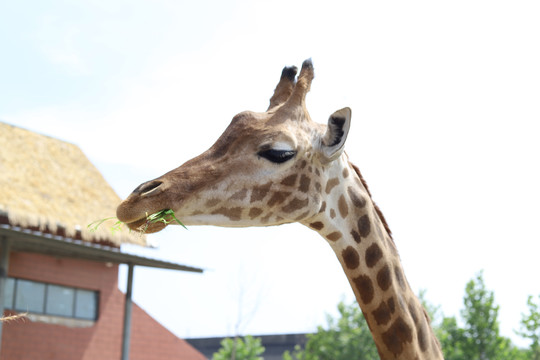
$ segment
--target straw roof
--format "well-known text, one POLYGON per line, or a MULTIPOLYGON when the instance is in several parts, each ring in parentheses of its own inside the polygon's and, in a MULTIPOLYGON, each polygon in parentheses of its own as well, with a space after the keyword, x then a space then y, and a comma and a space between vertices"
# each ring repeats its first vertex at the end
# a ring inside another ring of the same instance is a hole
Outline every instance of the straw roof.
POLYGON ((50 233, 118 247, 122 243, 132 243, 147 246, 146 237, 135 233, 130 233, 124 228, 120 231, 112 232, 111 227, 116 220, 109 220, 92 233, 86 226, 97 220, 115 216, 117 206, 121 200, 99 172, 76 145, 0 122, 0 222, 50 233))

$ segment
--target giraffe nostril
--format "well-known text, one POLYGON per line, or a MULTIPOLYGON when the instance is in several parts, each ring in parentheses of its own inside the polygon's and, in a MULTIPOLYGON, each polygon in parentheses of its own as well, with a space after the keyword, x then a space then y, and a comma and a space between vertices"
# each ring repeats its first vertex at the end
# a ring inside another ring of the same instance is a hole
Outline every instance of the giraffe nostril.
POLYGON ((147 182, 140 185, 132 192, 139 194, 141 196, 145 196, 149 195, 160 187, 163 183, 162 181, 157 180, 154 180, 147 182))

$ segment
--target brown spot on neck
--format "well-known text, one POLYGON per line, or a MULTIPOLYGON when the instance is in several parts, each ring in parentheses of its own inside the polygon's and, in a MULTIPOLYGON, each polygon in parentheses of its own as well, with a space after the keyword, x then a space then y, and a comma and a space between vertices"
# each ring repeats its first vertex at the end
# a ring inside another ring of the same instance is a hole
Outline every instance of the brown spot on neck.
POLYGON ((377 283, 380 288, 384 291, 385 291, 389 288, 392 283, 392 278, 390 269, 388 265, 385 265, 383 268, 378 271, 377 276, 377 283))
POLYGON ((293 174, 284 178, 281 182, 282 185, 289 186, 293 186, 295 185, 298 174, 293 174))
POLYGON ((302 174, 300 179, 300 183, 299 190, 302 192, 306 193, 309 189, 309 187, 311 180, 309 177, 304 174, 302 174))
POLYGON ((262 200, 267 194, 269 191, 271 187, 272 184, 273 183, 269 182, 265 184, 257 187, 253 188, 250 201, 251 203, 262 200))
POLYGON ((353 164, 349 163, 357 175, 360 182, 367 192, 374 205, 376 212, 389 236, 392 237, 392 233, 389 227, 383 214, 374 201, 373 203, 372 197, 366 182, 360 172, 359 168, 353 164))
POLYGON ((282 203, 291 195, 291 192, 279 191, 275 191, 272 195, 270 199, 267 204, 270 207, 281 204, 282 203))
POLYGON ((368 215, 364 215, 359 218, 358 223, 358 229, 360 236, 364 238, 368 236, 371 230, 370 220, 368 215))
POLYGON ((348 206, 346 201, 344 195, 341 195, 338 201, 338 209, 340 214, 342 218, 346 218, 348 214, 348 206))
POLYGON ((391 311, 390 307, 386 301, 382 301, 378 308, 373 311, 373 316, 378 325, 385 325, 390 321, 391 317, 391 311))
POLYGON ((334 232, 333 232, 327 235, 326 236, 327 239, 331 241, 336 241, 342 238, 342 233, 338 231, 334 232))
POLYGON ((366 250, 365 256, 365 260, 368 267, 371 268, 375 266, 381 258, 382 258, 383 254, 379 246, 375 243, 371 244, 366 250))
POLYGON ((324 228, 324 224, 322 222, 318 221, 316 222, 310 223, 309 226, 314 229, 317 230, 322 230, 320 229, 324 228))
POLYGON ((238 207, 230 208, 222 207, 213 211, 212 214, 219 214, 223 215, 227 217, 232 221, 237 221, 241 220, 242 207, 238 207))
POLYGON ((263 213, 263 210, 259 208, 253 207, 255 208, 251 208, 249 212, 249 216, 252 220, 254 219, 263 213))
POLYGON ((374 289, 373 284, 371 280, 367 275, 361 275, 353 279, 353 283, 354 283, 359 293, 361 300, 364 304, 370 304, 374 297, 374 289))
POLYGON ((410 326, 399 316, 392 324, 388 330, 382 334, 382 338, 383 342, 388 350, 397 357, 399 355, 403 352, 405 343, 412 343, 412 331, 410 326))
POLYGON ((328 181, 326 185, 325 190, 326 194, 330 194, 333 188, 339 184, 339 179, 337 178, 333 178, 329 180, 328 181))
POLYGON ((230 198, 232 200, 237 200, 241 201, 242 200, 246 197, 247 193, 247 189, 243 189, 233 194, 230 198))
POLYGON ((357 192, 353 187, 349 186, 347 190, 348 195, 353 205, 358 208, 364 208, 366 204, 366 200, 359 194, 357 192))
POLYGON ((295 198, 292 200, 286 205, 281 209, 286 213, 290 213, 303 208, 307 206, 309 202, 309 199, 307 198, 303 200, 297 199, 299 198, 295 198))
POLYGON ((360 243, 361 242, 361 238, 359 234, 356 230, 352 229, 350 233, 356 243, 360 243))
POLYGON ((357 268, 359 266, 360 262, 360 258, 358 253, 352 246, 348 246, 347 248, 342 251, 342 257, 345 264, 347 268, 352 270, 357 268))
POLYGON ((212 198, 214 199, 210 199, 205 202, 205 207, 210 208, 215 206, 220 203, 220 200, 216 198, 212 198))

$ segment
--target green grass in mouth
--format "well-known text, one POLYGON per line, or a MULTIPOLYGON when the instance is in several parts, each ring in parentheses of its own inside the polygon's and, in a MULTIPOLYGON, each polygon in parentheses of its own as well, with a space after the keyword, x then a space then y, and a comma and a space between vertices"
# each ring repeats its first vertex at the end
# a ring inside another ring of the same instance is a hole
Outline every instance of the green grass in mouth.
MULTIPOLYGON (((150 224, 156 223, 160 222, 167 225, 175 221, 180 225, 186 229, 187 229, 185 225, 177 218, 173 210, 169 209, 165 209, 149 215, 146 213, 146 221, 138 229, 138 231, 144 234, 148 228, 150 224)), ((87 227, 91 232, 95 232, 105 221, 116 219, 117 220, 111 227, 112 234, 118 231, 126 224, 115 217, 109 217, 103 219, 97 220, 87 225, 87 227)))

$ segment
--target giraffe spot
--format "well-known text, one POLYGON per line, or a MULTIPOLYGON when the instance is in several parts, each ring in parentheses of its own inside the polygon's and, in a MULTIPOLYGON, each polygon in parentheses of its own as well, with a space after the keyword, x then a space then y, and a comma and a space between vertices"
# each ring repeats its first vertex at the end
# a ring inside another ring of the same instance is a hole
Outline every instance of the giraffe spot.
POLYGON ((406 290, 406 285, 402 270, 397 266, 394 266, 394 273, 397 281, 400 286, 403 290, 406 290))
POLYGON ((356 243, 360 243, 361 242, 361 238, 359 234, 356 230, 353 229, 350 233, 353 238, 354 239, 356 243))
POLYGON ((428 350, 429 340, 428 334, 428 330, 426 326, 426 322, 422 321, 419 326, 417 332, 417 337, 420 348, 422 352, 426 352, 428 350))
POLYGON ((287 186, 293 186, 295 185, 298 174, 293 174, 288 176, 281 181, 281 184, 287 186))
POLYGON ((328 195, 332 190, 333 188, 339 184, 339 179, 337 178, 331 178, 327 183, 325 189, 325 191, 328 195))
POLYGON ((220 201, 219 199, 213 198, 214 199, 210 199, 205 202, 205 207, 209 208, 212 207, 216 206, 220 201))
POLYGON ((217 209, 212 212, 212 214, 216 215, 217 214, 223 215, 227 217, 232 221, 237 221, 241 220, 241 215, 242 209, 241 207, 237 207, 231 208, 222 207, 218 209, 217 209))
POLYGON ((305 200, 301 200, 297 198, 295 198, 292 200, 286 205, 281 209, 286 213, 290 213, 305 207, 308 205, 309 201, 308 197, 305 200))
POLYGON ((371 246, 366 249, 365 259, 366 261, 367 266, 370 268, 374 267, 377 263, 382 257, 382 252, 379 246, 375 243, 374 242, 371 246))
POLYGON ((348 194, 349 197, 353 205, 358 208, 363 208, 366 204, 366 200, 360 195, 359 195, 353 187, 349 186, 347 190, 348 194))
POLYGON ((372 322, 370 317, 368 317, 368 313, 367 315, 362 309, 362 313, 367 323, 369 329, 371 333, 373 333, 373 329, 372 322))
POLYGON ((326 236, 327 239, 331 241, 335 241, 339 240, 342 236, 342 233, 338 231, 334 232, 333 232, 327 235, 326 236))
POLYGON ((315 182, 314 186, 315 186, 316 191, 320 193, 322 189, 322 187, 320 183, 319 182, 315 182))
POLYGON ((389 248, 390 248, 392 253, 394 256, 398 256, 398 253, 397 248, 395 244, 393 239, 391 237, 387 236, 385 236, 385 239, 387 243, 389 248))
POLYGON ((330 209, 330 216, 333 220, 336 216, 336 213, 334 209, 330 209))
POLYGON ((380 288, 384 291, 386 291, 390 286, 392 282, 392 279, 390 269, 388 265, 385 265, 383 268, 378 271, 377 276, 377 282, 380 288))
POLYGON ((404 344, 412 342, 412 331, 409 325, 399 316, 392 324, 388 330, 382 334, 382 338, 383 342, 389 351, 393 353, 396 357, 403 352, 404 348, 404 344))
POLYGON ((368 215, 363 215, 358 221, 358 228, 360 235, 360 236, 364 238, 368 236, 370 232, 370 221, 368 215))
POLYGON ((359 266, 360 260, 358 253, 352 246, 348 246, 347 248, 342 251, 342 256, 345 264, 348 269, 355 269, 359 266))
POLYGON ((232 200, 237 200, 241 201, 242 200, 246 197, 248 189, 243 189, 233 194, 229 199, 232 200))
POLYGON ((304 213, 298 216, 293 220, 298 221, 299 221, 304 219, 308 217, 307 216, 311 213, 310 212, 309 210, 304 213))
POLYGON ((320 208, 319 213, 321 213, 325 211, 326 209, 326 203, 327 202, 323 201, 320 208))
POLYGON ((309 177, 303 174, 302 173, 300 180, 299 190, 302 192, 306 193, 309 189, 309 187, 311 180, 309 177))
POLYGON ((409 311, 410 314, 412 318, 414 323, 417 324, 418 324, 418 320, 419 320, 415 305, 411 302, 408 307, 409 311))
POLYGON ((320 176, 320 172, 318 168, 315 168, 315 174, 318 176, 320 176))
POLYGON ((265 224, 268 223, 270 218, 270 217, 274 214, 270 213, 264 216, 264 217, 260 219, 261 223, 265 224))
POLYGON ((317 230, 322 230, 320 229, 324 228, 324 224, 322 222, 318 221, 316 222, 310 223, 309 226, 314 229, 317 230))
POLYGON ((313 167, 311 166, 308 167, 308 172, 311 173, 313 172, 313 167))
POLYGON ((378 325, 385 325, 390 321, 391 317, 391 313, 390 308, 387 303, 388 302, 382 301, 378 308, 373 311, 372 314, 374 318, 378 325))
POLYGON ((307 161, 305 160, 303 160, 300 165, 300 169, 306 168, 304 167, 307 165, 307 161))
POLYGON ((342 218, 346 218, 348 214, 348 206, 346 201, 344 195, 341 195, 338 201, 338 209, 342 218))
POLYGON ((393 314, 395 311, 395 302, 393 297, 390 297, 387 302, 391 313, 393 314))
POLYGON ((291 195, 291 192, 287 192, 277 191, 276 192, 272 194, 272 196, 268 202, 267 205, 270 207, 281 204, 282 203, 291 195))
POLYGON ((361 275, 353 279, 353 283, 354 283, 360 295, 361 300, 365 304, 369 304, 373 300, 374 296, 374 290, 373 285, 371 279, 365 275, 361 275))
POLYGON ((349 170, 346 168, 345 168, 342 173, 343 178, 347 178, 349 175, 349 170))
POLYGON ((248 215, 252 220, 256 218, 257 217, 262 214, 263 210, 259 208, 251 208, 248 215))
POLYGON ((266 183, 266 184, 256 187, 253 188, 250 201, 251 203, 262 200, 267 194, 269 191, 272 184, 271 182, 266 183))

